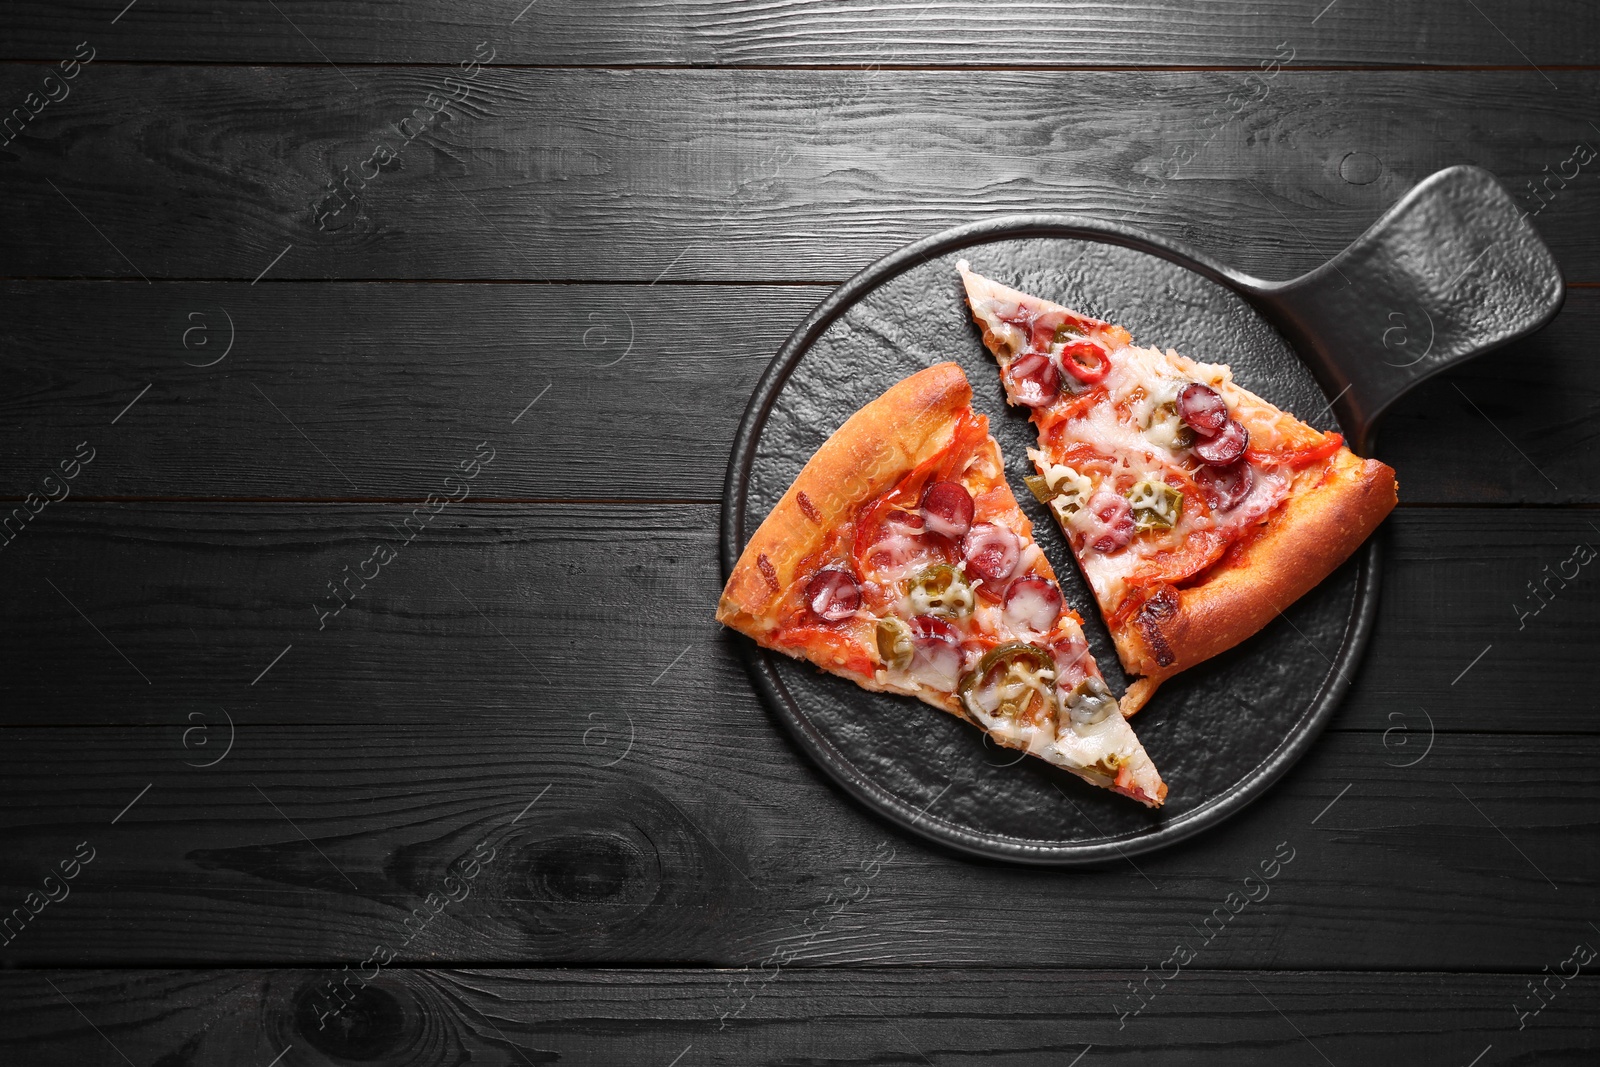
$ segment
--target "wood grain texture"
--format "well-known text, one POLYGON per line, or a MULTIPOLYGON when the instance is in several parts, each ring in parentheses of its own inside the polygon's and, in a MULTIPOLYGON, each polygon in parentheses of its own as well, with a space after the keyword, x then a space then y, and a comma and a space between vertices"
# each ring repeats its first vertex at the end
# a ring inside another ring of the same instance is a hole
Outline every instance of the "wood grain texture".
MULTIPOLYGON (((0 555, 11 606, 0 618, 0 663, 9 699, 0 703, 0 720, 10 725, 159 725, 180 732, 192 712, 221 728, 220 706, 247 724, 516 724, 543 706, 577 722, 596 709, 617 729, 622 720, 595 698, 594 659, 623 665, 606 673, 605 688, 628 713, 669 723, 692 707, 699 718, 683 719, 684 742, 737 721, 764 737, 773 731, 712 612, 721 586, 712 506, 447 505, 408 546, 400 544, 409 505, 80 504, 70 500, 48 506, 0 555), (362 588, 379 542, 398 546, 398 556, 362 588), (295 647, 257 684, 252 681, 291 643, 295 647), (323 621, 351 593, 350 606, 323 621)), ((1390 762, 1402 763, 1420 750, 1430 714, 1438 731, 1595 733, 1592 650, 1600 618, 1596 564, 1575 561, 1577 544, 1600 545, 1588 509, 1402 509, 1387 523, 1388 565, 1376 634, 1335 727, 1381 731, 1397 726, 1390 762), (1509 705, 1504 677, 1537 663, 1537 705, 1509 705)))
MULTIPOLYGON (((319 284, 0 282, 7 314, 0 324, 0 455, 8 467, 0 497, 22 499, 79 441, 90 440, 97 458, 72 491, 80 497, 422 499, 478 441, 489 439, 502 449, 477 498, 717 500, 723 489, 727 449, 758 376, 786 336, 829 291, 812 286, 319 284)), ((1600 475, 1588 460, 1600 411, 1600 366, 1593 360, 1592 339, 1600 329, 1600 290, 1575 289, 1554 324, 1535 337, 1427 383, 1386 416, 1377 455, 1400 471, 1403 503, 1600 503, 1600 475)))
POLYGON ((117 58, 177 62, 205 59, 244 62, 458 62, 482 40, 495 42, 497 62, 528 64, 878 64, 1039 66, 1215 64, 1253 65, 1288 40, 1305 63, 1362 66, 1390 64, 1556 65, 1600 62, 1600 25, 1592 6, 1577 0, 1544 0, 1532 11, 1513 0, 1479 0, 1480 11, 1444 14, 1428 4, 1314 6, 1292 0, 1066 5, 1046 0, 879 5, 803 0, 716 2, 709 0, 612 0, 603 4, 548 0, 438 6, 417 0, 328 4, 305 0, 222 8, 196 0, 140 5, 110 28, 117 5, 74 2, 14 4, 1 57, 46 58, 88 34, 102 40, 117 58))
MULTIPOLYGON (((954 224, 1020 211, 1058 211, 1126 222, 1194 245, 1239 268, 1280 279, 1323 263, 1422 177, 1452 163, 1482 164, 1537 210, 1527 184, 1569 168, 1576 143, 1595 137, 1585 105, 1600 78, 1595 72, 1282 72, 1268 81, 1222 72, 633 71, 494 69, 447 88, 453 67, 364 70, 358 84, 326 66, 253 68, 95 64, 81 69, 70 97, 47 108, 0 152, 9 194, 0 204, 0 244, 10 276, 153 278, 286 278, 838 281, 900 245, 954 224), (423 105, 446 90, 466 97, 437 115, 423 105)), ((1600 219, 1591 166, 1569 181, 1557 175, 1535 220, 1571 281, 1600 280, 1600 252, 1588 237, 1600 219)), ((23 99, 41 83, 46 67, 18 63, 0 70, 0 99, 23 99)))
POLYGON ((94 442, 98 455, 74 490, 86 496, 422 499, 483 440, 499 452, 473 493, 473 498, 718 499, 730 440, 760 372, 789 332, 824 295, 814 288, 721 286, 562 286, 397 284, 165 284, 13 282, 0 289, 13 314, 0 332, 9 360, 0 375, 0 449, 13 473, 0 492, 21 497, 81 439, 94 442), (112 421, 148 384, 152 388, 113 426, 112 421))
POLYGON ((761 971, 562 971, 435 969, 387 971, 362 993, 343 1030, 298 1019, 298 995, 327 978, 324 972, 292 970, 196 971, 39 971, 0 975, 14 1023, 0 1034, 0 1051, 38 1065, 118 1062, 112 1044, 135 1063, 266 1063, 292 1045, 286 1063, 311 1065, 369 1062, 382 1067, 451 1062, 502 1064, 839 1064, 1065 1064, 1092 1047, 1081 1063, 1205 1065, 1390 1062, 1466 1064, 1492 1045, 1490 1063, 1588 1064, 1596 1055, 1592 1016, 1600 1007, 1600 984, 1588 976, 1571 982, 1520 1032, 1511 1003, 1532 1003, 1523 974, 1183 972, 1121 1029, 1110 1004, 1130 1001, 1125 972, 965 969, 820 971, 790 968, 763 985, 761 971), (744 985, 762 992, 722 1028, 744 985), (72 1006, 85 1006, 97 1033, 72 1006))
POLYGON ((1192 937, 1202 967, 1536 970, 1586 931, 1600 867, 1600 738, 1443 735, 1415 767, 1394 768, 1377 733, 1330 733, 1267 798, 1218 828, 1160 853, 1094 870, 1053 871, 962 861, 884 825, 821 781, 749 701, 705 712, 632 713, 638 741, 618 763, 624 723, 535 702, 520 724, 419 727, 372 722, 361 727, 242 725, 231 755, 210 769, 187 767, 177 728, 5 729, 10 806, 0 838, 0 899, 13 923, 0 956, 16 964, 149 965, 252 961, 356 966, 381 943, 403 962, 468 961, 585 965, 667 964, 754 965, 779 949, 805 965, 1157 967, 1177 938, 1192 937), (94 851, 65 896, 26 921, 13 914, 83 842, 94 851), (585 733, 600 725, 622 736, 608 751, 585 745, 585 733), (457 874, 477 856, 482 862, 464 892, 457 874), (1027 907, 971 907, 973 901, 1028 901, 1027 907), (1094 900, 1094 923, 1073 918, 1094 900))

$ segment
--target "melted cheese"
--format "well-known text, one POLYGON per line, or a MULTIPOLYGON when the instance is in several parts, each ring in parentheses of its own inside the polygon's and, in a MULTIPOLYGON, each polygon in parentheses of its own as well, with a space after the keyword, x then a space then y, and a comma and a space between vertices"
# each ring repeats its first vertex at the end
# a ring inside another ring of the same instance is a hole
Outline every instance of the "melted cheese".
POLYGON ((1173 493, 1163 480, 1147 476, 1134 485, 1125 495, 1135 512, 1148 511, 1155 524, 1170 528, 1177 524, 1181 511, 1181 496, 1173 493))
POLYGON ((915 535, 893 528, 866 552, 866 560, 871 570, 869 578, 887 589, 898 589, 907 578, 927 566, 932 551, 915 535))
POLYGON ((1093 481, 1068 465, 1053 463, 1039 449, 1029 448, 1026 453, 1034 463, 1048 490, 1054 495, 1050 501, 1050 507, 1062 522, 1085 503, 1093 491, 1093 481))
POLYGON ((1217 516, 1215 524, 1217 528, 1229 532, 1241 529, 1267 516, 1287 497, 1293 473, 1275 465, 1269 468, 1253 468, 1254 483, 1249 494, 1231 511, 1217 516))
POLYGON ((1143 557, 1132 547, 1113 554, 1104 554, 1087 547, 1080 551, 1080 566, 1101 604, 1115 604, 1120 602, 1126 589, 1125 580, 1143 561, 1143 557))
POLYGON ((1113 769, 1130 760, 1139 749, 1139 744, 1131 728, 1121 714, 1113 713, 1097 723, 1080 725, 1071 722, 1070 716, 1063 714, 1053 748, 1063 757, 1065 761, 1051 760, 1067 767, 1113 769))
POLYGON ((921 585, 913 586, 906 595, 906 603, 910 616, 930 614, 946 618, 957 618, 969 614, 972 610, 976 599, 972 588, 963 580, 951 582, 948 588, 936 594, 921 585))
MULTIPOLYGON (((1197 533, 1215 528, 1230 537, 1274 511, 1287 494, 1290 475, 1275 468, 1254 468, 1255 483, 1246 499, 1229 512, 1206 515, 1189 508, 1173 508, 1155 486, 1169 469, 1193 469, 1195 462, 1182 442, 1192 436, 1176 412, 1176 396, 1189 381, 1198 381, 1219 391, 1232 413, 1256 398, 1233 384, 1228 366, 1194 362, 1175 353, 1130 345, 1116 349, 1103 384, 1109 398, 1069 424, 1063 444, 1086 444, 1102 456, 1113 457, 1108 469, 1086 471, 1087 491, 1075 480, 1085 475, 1033 449, 1030 454, 1048 486, 1072 478, 1072 501, 1085 499, 1108 480, 1126 487, 1132 507, 1152 509, 1161 519, 1173 521, 1172 530, 1141 531, 1127 547, 1105 554, 1086 544, 1091 518, 1069 504, 1051 508, 1077 551, 1084 572, 1101 603, 1114 606, 1125 594, 1127 577, 1149 556, 1177 545, 1197 533), (1128 414, 1119 418, 1118 405, 1128 414)), ((1252 446, 1271 447, 1278 436, 1269 423, 1258 436, 1252 419, 1252 446)))

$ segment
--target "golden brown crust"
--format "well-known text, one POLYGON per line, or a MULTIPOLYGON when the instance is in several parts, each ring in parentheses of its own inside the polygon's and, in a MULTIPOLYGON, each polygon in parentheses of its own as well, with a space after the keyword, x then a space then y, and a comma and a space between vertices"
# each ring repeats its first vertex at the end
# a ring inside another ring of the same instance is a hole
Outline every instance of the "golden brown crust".
POLYGON ((850 417, 817 451, 751 538, 731 574, 718 606, 717 620, 759 640, 778 624, 777 610, 787 592, 806 575, 797 574, 801 563, 816 552, 831 529, 853 518, 857 509, 949 443, 959 415, 970 405, 971 388, 958 365, 948 361, 920 371, 899 382, 850 417))
POLYGON ((1266 522, 1266 528, 1236 553, 1219 562, 1199 583, 1153 597, 1113 634, 1125 670, 1145 676, 1131 686, 1123 701, 1124 715, 1139 709, 1164 679, 1238 644, 1261 629, 1279 612, 1323 580, 1366 540, 1397 503, 1395 471, 1377 460, 1361 460, 1343 448, 1324 465, 1300 473, 1285 502, 1266 522))

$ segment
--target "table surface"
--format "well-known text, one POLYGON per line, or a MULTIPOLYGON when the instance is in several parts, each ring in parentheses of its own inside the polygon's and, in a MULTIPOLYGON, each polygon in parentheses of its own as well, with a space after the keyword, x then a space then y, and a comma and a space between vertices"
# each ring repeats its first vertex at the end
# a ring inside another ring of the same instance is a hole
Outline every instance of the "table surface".
POLYGON ((1600 307, 1600 8, 1583 0, 1401 4, 1191 0, 1164 4, 638 0, 213 4, 195 0, 10 3, 0 35, 0 290, 0 447, 6 460, 0 852, 0 1062, 39 1064, 1138 1064, 1593 1063, 1599 1039, 1600 738, 1595 701, 1600 307), (1377 630, 1346 701, 1308 758, 1232 822, 1139 862, 1056 872, 970 861, 891 828, 832 787, 775 725, 714 622, 718 506, 730 440, 756 378, 788 332, 840 281, 897 246, 951 225, 1023 210, 1125 220, 1265 277, 1291 277, 1327 259, 1428 173, 1459 162, 1491 169, 1530 215, 1570 282, 1564 311, 1539 335, 1425 383, 1387 416, 1376 452, 1400 473, 1377 630))

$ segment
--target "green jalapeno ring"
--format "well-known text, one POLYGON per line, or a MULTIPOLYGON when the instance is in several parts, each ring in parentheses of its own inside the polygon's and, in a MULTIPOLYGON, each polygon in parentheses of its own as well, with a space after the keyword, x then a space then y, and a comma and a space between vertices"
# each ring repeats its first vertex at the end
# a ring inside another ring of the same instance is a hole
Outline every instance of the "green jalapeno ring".
POLYGON ((1111 694, 1104 681, 1097 677, 1086 677, 1074 686, 1061 702, 1071 723, 1080 726, 1093 725, 1105 720, 1114 711, 1120 710, 1119 703, 1111 694))
POLYGON ((969 584, 959 570, 949 564, 937 563, 922 570, 906 586, 907 595, 913 600, 913 612, 919 614, 923 613, 952 618, 961 618, 971 613, 976 605, 976 598, 969 584), (923 604, 916 603, 920 593, 923 604))
POLYGON ((884 665, 890 669, 903 670, 910 666, 914 652, 911 629, 897 617, 890 616, 878 620, 875 632, 877 650, 884 665))
POLYGON ((1136 522, 1135 527, 1136 532, 1172 529, 1182 517, 1183 497, 1181 491, 1169 485, 1163 480, 1146 478, 1135 484, 1123 495, 1132 506, 1136 522), (1155 494, 1160 506, 1140 506, 1139 502, 1148 493, 1155 494))
MULTIPOLYGON (((998 667, 1008 672, 1015 665, 1029 661, 1036 671, 1048 670, 1054 672, 1056 665, 1054 655, 1045 648, 1026 642, 1014 641, 997 646, 985 653, 977 665, 962 678, 958 688, 958 694, 964 707, 975 710, 971 698, 972 691, 998 667)), ((1015 718, 1026 706, 1026 701, 1020 706, 1009 706, 1004 700, 996 710, 1005 718, 1015 718)))

